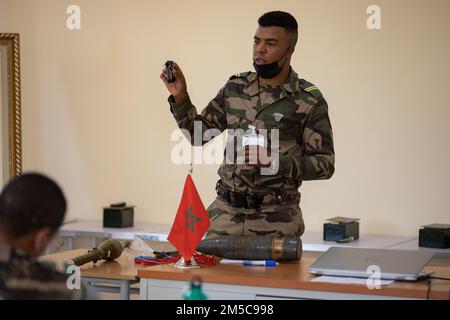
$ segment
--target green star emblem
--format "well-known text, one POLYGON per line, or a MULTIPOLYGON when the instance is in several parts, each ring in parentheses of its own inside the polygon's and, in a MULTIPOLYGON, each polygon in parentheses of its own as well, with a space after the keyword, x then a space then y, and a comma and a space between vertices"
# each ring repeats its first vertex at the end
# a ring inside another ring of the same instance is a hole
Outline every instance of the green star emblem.
POLYGON ((195 223, 200 221, 203 219, 199 217, 194 215, 192 205, 189 209, 189 211, 185 213, 186 223, 186 229, 188 228, 190 229, 192 233, 194 233, 194 229, 195 223))

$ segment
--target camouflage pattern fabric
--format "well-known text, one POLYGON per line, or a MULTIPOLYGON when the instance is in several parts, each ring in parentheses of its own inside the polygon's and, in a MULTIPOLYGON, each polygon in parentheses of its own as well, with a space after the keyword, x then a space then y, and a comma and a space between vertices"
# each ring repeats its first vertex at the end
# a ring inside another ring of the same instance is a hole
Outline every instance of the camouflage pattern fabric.
MULTIPOLYGON (((199 115, 188 97, 183 101, 175 103, 172 96, 168 98, 174 116, 180 129, 185 129, 190 132, 192 145, 198 146, 198 142, 194 141, 194 121, 201 121, 203 133, 210 128, 228 132, 228 143, 234 143, 235 148, 234 153, 225 151, 225 159, 218 172, 223 186, 234 192, 263 194, 278 190, 294 193, 291 201, 273 204, 269 201, 257 209, 237 208, 218 198, 207 209, 212 222, 208 237, 223 235, 301 235, 304 230, 302 215, 299 205, 300 197, 298 190, 303 181, 329 179, 334 173, 334 153, 332 127, 329 119, 327 102, 318 88, 304 79, 300 79, 292 69, 287 83, 281 86, 260 86, 255 72, 246 72, 233 76, 199 115), (279 171, 272 175, 262 175, 260 169, 243 164, 239 164, 242 145, 237 139, 242 139, 238 131, 248 131, 250 125, 259 130, 268 129, 267 141, 269 146, 271 142, 270 130, 279 129, 279 171)), ((201 141, 202 146, 208 141, 201 141)))
POLYGON ((38 262, 34 259, 4 244, 0 244, 0 300, 40 300, 71 299, 80 299, 84 298, 80 290, 69 290, 67 287, 67 276, 48 267, 38 262))

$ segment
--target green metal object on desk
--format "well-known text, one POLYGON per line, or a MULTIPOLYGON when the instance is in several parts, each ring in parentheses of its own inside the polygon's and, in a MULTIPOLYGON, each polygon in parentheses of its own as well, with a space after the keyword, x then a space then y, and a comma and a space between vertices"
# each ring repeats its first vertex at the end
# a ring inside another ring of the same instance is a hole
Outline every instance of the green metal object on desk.
POLYGON ((195 277, 191 280, 189 288, 183 295, 183 299, 186 300, 208 300, 207 296, 203 293, 202 288, 202 281, 200 277, 195 277))

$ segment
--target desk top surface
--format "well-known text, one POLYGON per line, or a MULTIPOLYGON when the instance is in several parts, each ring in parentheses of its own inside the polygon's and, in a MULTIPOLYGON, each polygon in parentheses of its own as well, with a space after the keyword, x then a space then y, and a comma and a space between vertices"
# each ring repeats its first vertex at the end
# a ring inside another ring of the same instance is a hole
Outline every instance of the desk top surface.
POLYGON ((333 241, 323 241, 323 232, 317 232, 311 231, 309 232, 305 232, 301 237, 303 245, 303 251, 326 252, 329 248, 334 247, 349 247, 373 249, 378 248, 390 248, 394 246, 399 245, 408 241, 412 239, 407 237, 394 236, 372 235, 360 235, 360 239, 352 241, 348 243, 340 243, 333 241))
POLYGON ((442 249, 434 248, 420 247, 418 238, 416 238, 406 242, 398 244, 390 248, 393 248, 391 249, 406 250, 413 250, 418 251, 433 252, 435 256, 436 257, 449 258, 450 256, 450 249, 442 249))
POLYGON ((170 231, 171 226, 166 224, 150 223, 136 223, 133 227, 127 228, 104 228, 102 221, 75 221, 63 224, 59 231, 60 236, 70 237, 83 236, 90 237, 94 236, 121 239, 133 239, 135 235, 139 235, 145 239, 146 237, 152 240, 166 241, 168 235, 170 231))
MULTIPOLYGON (((135 265, 134 261, 134 257, 129 256, 126 251, 117 259, 113 261, 100 261, 95 264, 91 262, 81 266, 80 267, 82 277, 91 277, 108 279, 127 280, 137 280, 137 271, 140 267, 139 265, 135 265)), ((64 270, 64 262, 72 259, 77 256, 88 253, 88 249, 77 249, 73 250, 47 255, 40 258, 41 261, 50 261, 56 264, 57 268, 60 270, 64 270)))

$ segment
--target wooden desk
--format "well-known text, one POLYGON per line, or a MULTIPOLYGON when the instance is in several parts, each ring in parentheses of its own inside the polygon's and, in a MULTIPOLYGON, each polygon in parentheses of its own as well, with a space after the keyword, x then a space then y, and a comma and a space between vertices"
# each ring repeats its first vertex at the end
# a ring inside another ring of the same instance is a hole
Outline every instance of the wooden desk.
MULTIPOLYGON (((140 279, 140 299, 181 299, 187 283, 194 276, 200 276, 203 281, 203 289, 210 299, 244 299, 248 300, 263 299, 396 299, 427 299, 427 281, 411 282, 394 282, 393 284, 372 290, 363 285, 338 284, 310 282, 315 276, 308 273, 308 268, 316 260, 312 258, 303 258, 300 263, 286 263, 272 268, 239 266, 241 265, 220 265, 204 267, 200 269, 186 270, 176 269, 168 265, 140 268, 137 273, 140 279)), ((429 299, 450 299, 450 285, 449 281, 433 280, 429 299)), ((450 266, 438 266, 428 265, 424 270, 431 270, 436 272, 434 276, 450 278, 450 266)))
POLYGON ((362 234, 358 240, 355 240, 348 243, 340 243, 333 241, 323 241, 323 232, 311 231, 307 231, 301 237, 303 245, 303 251, 325 252, 332 247, 341 247, 377 249, 388 249, 394 246, 399 245, 408 241, 412 239, 408 237, 393 236, 373 235, 368 235, 362 234))
MULTIPOLYGON (((89 285, 93 287, 96 291, 113 292, 120 292, 120 296, 122 300, 128 300, 131 292, 137 291, 130 288, 131 285, 139 282, 137 275, 137 271, 140 266, 135 264, 132 256, 130 259, 125 251, 119 258, 114 261, 100 261, 95 264, 91 262, 80 267, 81 277, 86 280, 89 285), (114 287, 100 284, 117 284, 120 287, 114 287)), ((55 263, 58 269, 65 273, 64 262, 65 262, 77 256, 87 253, 89 249, 78 249, 44 256, 39 259, 42 261, 49 261, 55 263)))
POLYGON ((440 249, 434 248, 420 247, 418 241, 419 243, 419 238, 416 238, 409 241, 393 246, 392 249, 405 250, 422 251, 429 252, 433 252, 435 258, 450 258, 450 249, 440 249))

